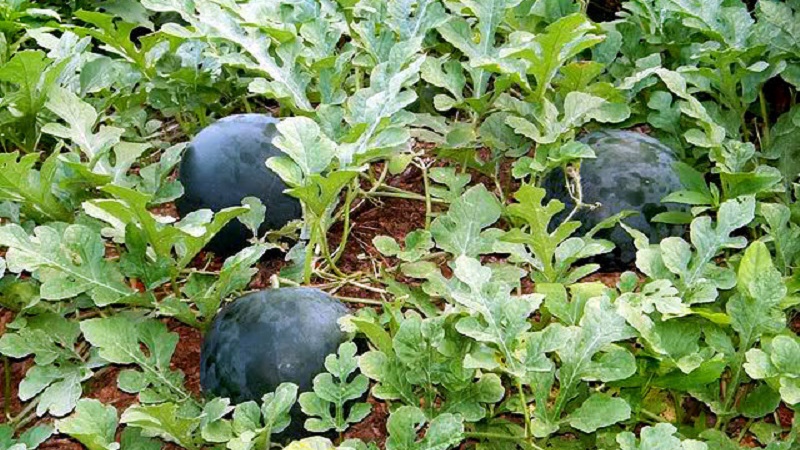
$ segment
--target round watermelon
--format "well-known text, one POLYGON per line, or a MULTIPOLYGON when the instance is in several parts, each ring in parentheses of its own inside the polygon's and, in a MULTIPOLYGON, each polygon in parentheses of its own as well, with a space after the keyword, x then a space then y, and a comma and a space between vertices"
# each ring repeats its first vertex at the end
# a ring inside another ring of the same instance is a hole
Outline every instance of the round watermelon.
MULTIPOLYGON (((265 163, 270 157, 283 155, 281 151, 271 143, 277 134, 276 125, 279 121, 267 114, 242 114, 226 117, 205 128, 193 138, 183 156, 179 170, 179 179, 184 186, 185 194, 175 202, 181 216, 202 209, 210 209, 215 212, 227 207, 240 206, 243 198, 251 196, 259 198, 266 207, 266 214, 260 232, 280 228, 290 221, 301 218, 301 207, 298 201, 284 193, 286 186, 279 176, 266 167, 265 163)), ((232 220, 212 239, 206 249, 223 256, 229 256, 246 247, 251 234, 238 220, 232 220)))
MULTIPOLYGON (((327 355, 334 353, 347 336, 339 329, 338 320, 349 312, 341 302, 320 290, 302 287, 287 287, 260 291, 244 295, 224 307, 214 320, 204 339, 201 350, 200 381, 204 393, 210 396, 230 398, 235 404, 249 400, 260 401, 264 394, 274 391, 280 383, 289 382, 297 384, 300 392, 311 390, 313 377, 324 371, 324 361, 327 355)), ((298 407, 292 412, 296 419, 286 433, 298 433, 302 431, 302 420, 297 419, 298 407)))
MULTIPOLYGON (((597 158, 582 160, 580 172, 584 204, 600 203, 599 207, 593 210, 583 209, 573 218, 583 223, 578 233, 586 233, 603 220, 625 210, 632 210, 639 214, 623 219, 625 223, 645 233, 653 244, 669 236, 679 236, 685 232, 685 227, 652 222, 653 217, 662 212, 684 210, 681 205, 662 203, 661 199, 672 192, 682 190, 682 185, 672 165, 679 160, 673 150, 652 137, 640 133, 618 130, 604 130, 590 133, 579 139, 594 150, 597 158)), ((596 258, 605 268, 627 268, 635 259, 636 250, 631 237, 622 227, 617 226, 609 230, 602 230, 596 237, 608 239, 616 245, 615 252, 596 258)), ((565 210, 556 220, 562 220, 575 205, 566 188, 563 171, 557 169, 545 179, 544 186, 550 197, 562 201, 566 206, 565 210)))

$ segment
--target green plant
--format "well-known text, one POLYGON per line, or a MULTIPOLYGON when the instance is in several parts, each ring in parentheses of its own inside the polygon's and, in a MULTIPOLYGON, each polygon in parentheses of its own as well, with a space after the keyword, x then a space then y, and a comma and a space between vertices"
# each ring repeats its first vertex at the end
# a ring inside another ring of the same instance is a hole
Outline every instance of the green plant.
POLYGON ((800 301, 800 185, 800 114, 797 106, 799 1, 758 0, 752 10, 741 0, 629 0, 615 21, 595 24, 586 14, 597 5, 569 0, 416 0, 260 1, 184 0, 32 2, 13 0, 0 5, 0 262, 0 305, 9 310, 1 338, 5 424, 0 429, 0 449, 31 450, 58 433, 93 449, 157 449, 166 441, 186 449, 258 449, 282 444, 290 424, 317 435, 287 444, 288 450, 375 450, 378 445, 344 437, 386 414, 387 450, 472 448, 521 449, 735 449, 755 445, 772 450, 792 450, 798 447, 798 384, 796 318, 800 301), (195 396, 178 364, 179 339, 192 326, 204 331, 226 301, 265 284, 316 286, 357 305, 339 324, 356 341, 342 344, 309 389, 282 383, 258 402, 195 396), (276 173, 303 207, 298 241, 290 250, 282 238, 296 239, 294 228, 258 232, 272 205, 246 197, 214 215, 207 209, 175 218, 169 204, 184 192, 173 176, 189 137, 219 118, 243 112, 270 112, 278 121, 275 143, 280 155, 252 162, 276 173), (601 128, 640 128, 675 149, 681 189, 664 199, 689 208, 655 217, 662 222, 688 224, 688 234, 655 241, 622 212, 582 233, 577 212, 592 206, 574 186, 579 168, 603 150, 575 138, 601 128), (632 235, 637 259, 631 271, 610 275, 586 259, 611 252, 611 242, 596 238, 601 229, 618 225, 632 235), (201 251, 234 218, 254 233, 250 245, 223 261, 201 251), (93 399, 97 381, 107 379, 135 402, 119 409, 93 399), (548 200, 547 176, 560 170, 575 205, 548 200), (380 217, 400 206, 403 217, 380 217), (333 441, 317 434, 341 432, 333 441))

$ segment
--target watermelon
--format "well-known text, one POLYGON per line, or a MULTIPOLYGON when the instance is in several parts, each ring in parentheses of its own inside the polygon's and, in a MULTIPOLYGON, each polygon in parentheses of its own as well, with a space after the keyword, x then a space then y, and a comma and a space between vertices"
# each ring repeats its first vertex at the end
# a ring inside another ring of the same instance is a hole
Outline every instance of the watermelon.
MULTIPOLYGON (((661 199, 670 193, 683 188, 673 166, 678 159, 674 151, 654 138, 641 133, 618 130, 603 130, 587 134, 579 139, 590 146, 596 154, 596 159, 586 159, 581 163, 580 172, 584 204, 600 203, 599 207, 593 210, 583 209, 573 218, 583 223, 578 233, 586 233, 603 220, 625 210, 636 211, 637 215, 624 219, 625 223, 643 232, 654 243, 670 236, 679 236, 685 232, 685 227, 652 222, 653 217, 662 212, 685 210, 681 205, 662 203, 661 199)), ((635 259, 636 250, 631 237, 622 227, 617 226, 609 230, 602 230, 596 237, 608 239, 616 245, 615 252, 596 258, 604 269, 627 269, 635 259)), ((563 171, 555 170, 546 177, 543 184, 550 198, 558 199, 566 205, 565 211, 555 220, 558 224, 575 205, 566 188, 563 171)))
MULTIPOLYGON (((298 201, 283 192, 287 187, 278 175, 267 168, 265 163, 268 158, 283 154, 272 142, 277 133, 276 126, 278 120, 266 114, 241 114, 227 117, 216 122, 205 128, 194 137, 183 156, 179 169, 179 179, 184 186, 185 194, 175 202, 180 216, 202 209, 210 209, 215 212, 227 207, 240 205, 243 198, 250 196, 259 198, 266 207, 265 219, 259 232, 263 233, 271 229, 279 229, 290 221, 301 218, 301 207, 298 201)), ((248 239, 253 235, 237 219, 229 223, 211 240, 206 249, 225 257, 234 254, 248 245, 248 239)))
MULTIPOLYGON (((211 397, 226 397, 237 403, 251 400, 259 402, 265 393, 273 392, 283 381, 298 384, 300 392, 311 390, 313 377, 324 371, 324 361, 327 355, 335 353, 346 337, 338 325, 338 320, 348 313, 348 309, 338 300, 319 290, 305 287, 286 287, 260 291, 244 295, 225 306, 215 318, 204 339, 201 350, 200 381, 204 393, 211 397)), ((302 422, 299 418, 299 409, 295 407, 293 425, 287 432, 297 437, 302 430, 302 422)))

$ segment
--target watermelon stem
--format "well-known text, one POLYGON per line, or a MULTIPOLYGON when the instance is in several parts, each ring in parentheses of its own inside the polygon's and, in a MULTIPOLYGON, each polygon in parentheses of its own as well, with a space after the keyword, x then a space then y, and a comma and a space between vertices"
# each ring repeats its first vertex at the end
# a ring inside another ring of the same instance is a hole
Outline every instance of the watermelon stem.
POLYGON ((763 88, 759 90, 759 98, 761 113, 763 122, 763 139, 762 148, 767 148, 771 146, 770 124, 766 98, 764 93, 763 88))
POLYGON ((430 192, 430 185, 428 173, 429 165, 425 161, 420 158, 418 165, 422 172, 423 184, 424 182, 426 212, 425 219, 425 228, 427 231, 430 227, 432 214, 432 200, 430 192))

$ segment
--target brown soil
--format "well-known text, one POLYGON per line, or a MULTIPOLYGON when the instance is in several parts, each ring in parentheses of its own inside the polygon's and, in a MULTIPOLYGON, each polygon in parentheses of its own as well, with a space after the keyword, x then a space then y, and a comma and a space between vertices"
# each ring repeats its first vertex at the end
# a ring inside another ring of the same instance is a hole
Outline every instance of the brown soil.
POLYGON ((372 442, 379 446, 381 449, 385 448, 385 443, 387 435, 386 427, 386 423, 389 414, 387 404, 370 397, 368 400, 372 406, 372 410, 369 416, 362 421, 354 425, 344 433, 344 439, 358 438, 365 442, 372 442))

